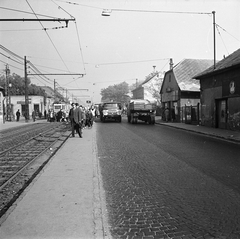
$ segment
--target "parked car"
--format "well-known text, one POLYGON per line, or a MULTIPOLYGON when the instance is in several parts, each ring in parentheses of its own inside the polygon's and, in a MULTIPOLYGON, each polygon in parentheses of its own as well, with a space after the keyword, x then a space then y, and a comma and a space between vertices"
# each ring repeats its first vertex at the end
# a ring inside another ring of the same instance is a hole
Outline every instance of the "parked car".
POLYGON ((122 121, 122 113, 121 104, 116 102, 106 102, 108 103, 103 103, 101 104, 100 117, 101 121, 104 122, 108 119, 114 120, 120 122, 122 121))

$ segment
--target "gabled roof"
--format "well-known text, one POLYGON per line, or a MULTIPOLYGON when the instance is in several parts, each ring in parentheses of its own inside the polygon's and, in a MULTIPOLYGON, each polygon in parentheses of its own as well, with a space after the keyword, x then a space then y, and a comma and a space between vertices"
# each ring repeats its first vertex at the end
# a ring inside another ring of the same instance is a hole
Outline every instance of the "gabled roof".
POLYGON ((151 80, 160 73, 156 72, 152 72, 154 73, 149 74, 144 81, 144 82, 139 85, 144 85, 145 84, 151 80))
POLYGON ((214 70, 214 66, 212 66, 199 74, 194 76, 194 78, 198 79, 204 76, 211 74, 219 73, 220 72, 226 70, 231 67, 239 66, 240 64, 240 49, 237 50, 225 58, 220 61, 216 63, 215 68, 214 70))
POLYGON ((198 73, 202 72, 208 68, 212 65, 213 65, 213 60, 199 59, 184 59, 175 66, 172 70, 174 74, 176 80, 181 90, 185 90, 194 91, 199 90, 200 86, 199 85, 199 81, 193 79, 194 75, 198 74, 198 73))
POLYGON ((152 72, 154 73, 149 74, 144 81, 133 90, 131 91, 134 91, 139 88, 143 86, 145 84, 151 80, 160 73, 156 72, 152 72))
POLYGON ((178 83, 183 82, 192 82, 192 80, 194 76, 195 75, 201 72, 202 72, 208 68, 213 65, 213 60, 195 59, 185 59, 183 60, 175 66, 174 65, 173 71, 176 79, 178 83))

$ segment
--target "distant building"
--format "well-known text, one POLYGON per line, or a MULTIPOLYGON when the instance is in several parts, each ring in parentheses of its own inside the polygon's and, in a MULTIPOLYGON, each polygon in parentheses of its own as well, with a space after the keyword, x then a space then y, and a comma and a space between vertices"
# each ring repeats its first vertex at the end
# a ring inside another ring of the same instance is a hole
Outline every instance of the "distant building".
POLYGON ((204 71, 199 74, 194 76, 194 78, 200 81, 201 89, 201 116, 202 120, 200 124, 211 127, 227 129, 236 130, 240 130, 240 49, 239 49, 230 55, 217 63, 215 69, 213 66, 204 71))
POLYGON ((133 90, 132 91, 132 98, 135 99, 146 99, 152 101, 150 102, 154 102, 159 103, 160 99, 158 100, 154 94, 159 91, 159 89, 161 86, 162 82, 162 78, 160 77, 159 76, 160 73, 158 72, 154 72, 149 75, 148 75, 144 81, 133 90))
POLYGON ((5 110, 4 105, 5 107, 4 103, 5 99, 5 95, 4 88, 0 86, 0 124, 3 123, 4 123, 4 114, 5 110))
MULTIPOLYGON (((197 106, 200 102, 200 86, 199 81, 193 79, 193 76, 201 72, 202 72, 208 68, 213 65, 213 60, 191 59, 184 59, 165 73, 162 85, 160 92, 163 111, 168 107, 170 114, 170 118, 176 121, 185 121, 186 115, 185 109, 190 109, 191 106, 197 106), (182 108, 186 106, 190 106, 187 108, 182 108)), ((191 118, 191 111, 190 116, 191 118)))

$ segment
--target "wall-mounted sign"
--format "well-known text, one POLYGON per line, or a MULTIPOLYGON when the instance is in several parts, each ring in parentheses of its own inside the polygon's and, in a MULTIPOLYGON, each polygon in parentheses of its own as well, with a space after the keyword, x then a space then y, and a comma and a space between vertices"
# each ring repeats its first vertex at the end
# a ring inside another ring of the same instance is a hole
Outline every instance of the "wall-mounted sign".
POLYGON ((230 93, 233 94, 235 93, 236 85, 235 87, 235 82, 233 81, 231 81, 229 85, 230 93))
MULTIPOLYGON (((17 101, 17 104, 25 105, 25 101, 17 101)), ((31 104, 31 101, 29 99, 28 104, 31 104)))
POLYGON ((227 79, 222 82, 222 96, 225 97, 231 97, 240 96, 240 82, 239 84, 238 78, 235 77, 233 80, 233 78, 231 79, 227 79))

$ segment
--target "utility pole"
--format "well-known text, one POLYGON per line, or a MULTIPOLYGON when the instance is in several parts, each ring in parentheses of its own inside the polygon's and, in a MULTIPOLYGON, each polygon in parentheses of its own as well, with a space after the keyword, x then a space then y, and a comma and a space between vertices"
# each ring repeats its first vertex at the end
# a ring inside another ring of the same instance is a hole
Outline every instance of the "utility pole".
POLYGON ((7 113, 6 116, 7 121, 11 121, 11 101, 10 96, 9 81, 9 77, 10 71, 8 65, 7 63, 5 71, 6 75, 6 81, 5 88, 7 97, 6 98, 7 113))
POLYGON ((213 34, 214 48, 214 70, 216 67, 216 44, 215 29, 216 28, 215 25, 216 25, 215 20, 215 11, 212 11, 213 17, 213 34))
POLYGON ((56 82, 54 78, 54 104, 56 100, 56 82))
POLYGON ((28 122, 29 118, 29 104, 28 89, 27 73, 27 63, 26 56, 24 56, 24 65, 25 81, 25 121, 28 122))

